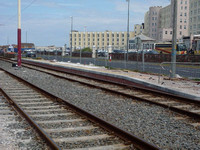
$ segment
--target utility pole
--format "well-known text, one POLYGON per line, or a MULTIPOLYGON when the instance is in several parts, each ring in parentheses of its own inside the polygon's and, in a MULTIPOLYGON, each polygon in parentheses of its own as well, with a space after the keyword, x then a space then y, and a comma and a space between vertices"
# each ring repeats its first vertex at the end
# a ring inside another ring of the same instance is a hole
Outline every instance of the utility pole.
POLYGON ((26 44, 27 42, 27 30, 26 32, 26 44))
POLYGON ((9 45, 9 35, 7 38, 7 45, 9 45))
POLYGON ((173 31, 172 42, 172 46, 171 61, 171 73, 170 77, 173 78, 175 78, 176 70, 176 49, 177 33, 177 0, 173 0, 174 3, 173 8, 173 31))
POLYGON ((71 63, 72 53, 72 39, 73 25, 73 16, 69 17, 71 18, 71 31, 70 42, 71 40, 70 49, 70 61, 71 63))
POLYGON ((129 14, 130 4, 130 0, 126 0, 128 3, 128 13, 127 26, 127 50, 126 61, 128 61, 128 57, 129 45, 129 14))
POLYGON ((21 67, 21 0, 18 0, 18 58, 17 63, 18 61, 18 66, 21 67))

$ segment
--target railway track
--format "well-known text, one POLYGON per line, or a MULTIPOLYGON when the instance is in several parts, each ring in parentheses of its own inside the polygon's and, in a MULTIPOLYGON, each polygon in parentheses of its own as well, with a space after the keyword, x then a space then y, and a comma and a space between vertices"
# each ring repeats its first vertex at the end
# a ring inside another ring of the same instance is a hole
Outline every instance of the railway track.
MULTIPOLYGON (((101 89, 106 91, 109 92, 122 95, 131 98, 135 99, 133 100, 141 101, 149 103, 160 106, 183 115, 184 116, 178 117, 175 118, 177 119, 184 120, 184 119, 188 120, 188 117, 194 120, 187 122, 190 124, 194 126, 195 127, 200 127, 200 101, 184 98, 154 90, 151 90, 139 87, 127 86, 126 85, 109 82, 102 81, 84 77, 77 74, 75 74, 77 75, 65 73, 62 69, 60 72, 57 70, 46 68, 39 64, 34 64, 36 65, 25 63, 22 66, 32 69, 52 75, 56 77, 65 79, 70 81, 77 82, 78 82, 84 85, 101 89)), ((15 62, 10 60, 9 60, 11 62, 15 62)))
POLYGON ((119 94, 128 97, 141 101, 142 101, 157 105, 168 109, 179 113, 190 117, 195 119, 197 120, 192 123, 190 123, 194 126, 200 126, 199 119, 200 121, 200 101, 198 101, 190 99, 180 97, 154 90, 150 90, 148 89, 128 86, 115 83, 107 82, 93 79, 80 76, 78 74, 74 75, 64 73, 63 71, 59 72, 60 71, 55 71, 52 69, 45 68, 37 64, 36 66, 31 65, 25 63, 24 66, 25 67, 49 74, 57 77, 60 78, 66 79, 74 82, 78 82, 84 85, 85 85, 97 88, 104 90, 108 92, 119 94))
POLYGON ((0 137, 0 149, 30 149, 34 146, 37 149, 49 149, 45 143, 34 130, 23 118, 17 111, 2 94, 1 92, 0 95, 0 122, 1 120, 0 129, 1 134, 0 137))
POLYGON ((29 122, 38 132, 52 149, 78 149, 82 150, 93 149, 153 149, 159 149, 157 147, 144 141, 133 135, 110 124, 89 113, 84 111, 69 103, 25 81, 7 72, 1 72, 0 85, 2 91, 15 107, 29 122))

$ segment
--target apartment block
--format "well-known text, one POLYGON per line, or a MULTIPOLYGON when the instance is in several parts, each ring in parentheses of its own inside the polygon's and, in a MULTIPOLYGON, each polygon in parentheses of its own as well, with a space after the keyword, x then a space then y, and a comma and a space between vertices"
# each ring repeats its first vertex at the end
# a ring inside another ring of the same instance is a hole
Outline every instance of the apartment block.
POLYGON ((200 34, 200 1, 198 0, 190 0, 190 16, 189 20, 190 22, 189 26, 190 26, 189 30, 190 34, 197 35, 195 34, 200 34))
MULTIPOLYGON (((100 32, 82 32, 74 31, 71 33, 70 31, 70 46, 72 43, 72 50, 78 49, 82 49, 88 47, 92 49, 94 47, 97 49, 107 50, 109 46, 112 46, 113 49, 119 49, 123 50, 126 49, 127 45, 127 32, 114 32, 110 31, 100 32)), ((129 32, 129 37, 131 38, 135 36, 134 32, 129 32)))
MULTIPOLYGON (((146 12, 144 19, 145 21, 145 28, 146 26, 145 34, 148 36, 157 40, 157 42, 170 41, 172 40, 173 23, 174 9, 174 0, 171 0, 171 4, 165 7, 150 7, 150 8, 147 14, 146 12), (155 22, 155 18, 153 15, 153 11, 155 15, 155 12, 159 13, 158 14, 158 16, 156 16, 158 20, 156 21, 155 22), (155 24, 155 23, 157 23, 156 27, 155 24)), ((181 39, 184 36, 188 36, 189 34, 189 7, 190 5, 188 0, 177 0, 177 17, 176 15, 177 20, 176 25, 177 23, 177 39, 181 39)))
POLYGON ((144 19, 144 34, 147 36, 149 36, 149 12, 148 10, 145 14, 144 19))
POLYGON ((158 30, 159 24, 160 11, 162 7, 160 6, 153 6, 155 7, 150 7, 148 12, 145 14, 144 25, 145 29, 144 30, 144 34, 149 37, 157 40, 158 38, 158 32, 159 34, 158 30))
POLYGON ((134 26, 134 30, 135 36, 139 35, 144 32, 144 23, 142 24, 135 24, 134 26))

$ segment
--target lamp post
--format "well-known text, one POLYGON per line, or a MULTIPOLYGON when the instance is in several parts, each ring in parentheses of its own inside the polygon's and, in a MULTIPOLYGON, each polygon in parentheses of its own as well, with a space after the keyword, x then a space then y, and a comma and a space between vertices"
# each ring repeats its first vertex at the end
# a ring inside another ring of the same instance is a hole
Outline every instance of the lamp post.
POLYGON ((21 0, 18 0, 18 56, 17 63, 18 61, 18 66, 21 67, 21 0))
POLYGON ((177 34, 176 36, 177 32, 177 0, 172 1, 174 2, 173 9, 173 31, 172 42, 172 46, 171 61, 171 73, 170 77, 173 78, 175 78, 176 70, 176 44, 177 34))
POLYGON ((128 61, 128 57, 129 45, 129 14, 130 4, 130 0, 126 0, 127 3, 128 1, 128 13, 127 26, 127 50, 126 61, 128 61))
POLYGON ((70 46, 70 61, 71 63, 72 53, 72 39, 73 25, 73 16, 69 17, 71 18, 71 28, 70 41, 71 41, 70 46))

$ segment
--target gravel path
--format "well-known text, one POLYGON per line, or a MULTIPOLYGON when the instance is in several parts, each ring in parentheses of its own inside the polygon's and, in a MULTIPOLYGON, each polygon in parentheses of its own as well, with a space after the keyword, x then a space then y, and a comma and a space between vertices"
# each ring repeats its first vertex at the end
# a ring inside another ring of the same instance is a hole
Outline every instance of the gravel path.
POLYGON ((16 68, 12 68, 11 64, 4 62, 0 61, 1 67, 8 70, 41 87, 46 90, 94 114, 109 122, 134 134, 150 142, 155 144, 163 149, 200 149, 200 130, 196 129, 192 126, 180 120, 178 121, 172 117, 176 115, 160 107, 138 102, 132 100, 121 96, 117 96, 110 94, 98 89, 94 89, 87 87, 81 85, 77 83, 73 83, 62 79, 58 79, 49 75, 32 70, 28 69, 22 68, 18 70, 16 68))

